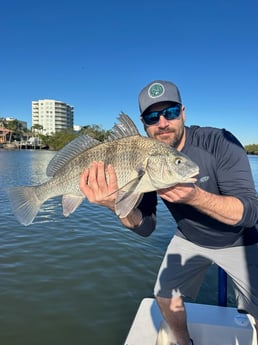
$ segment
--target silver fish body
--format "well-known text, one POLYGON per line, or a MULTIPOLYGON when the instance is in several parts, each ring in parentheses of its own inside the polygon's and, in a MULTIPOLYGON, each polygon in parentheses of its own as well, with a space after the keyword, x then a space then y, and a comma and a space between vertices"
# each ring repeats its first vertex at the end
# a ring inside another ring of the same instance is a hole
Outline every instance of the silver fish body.
POLYGON ((169 146, 154 139, 141 136, 131 119, 125 113, 119 116, 120 124, 115 125, 111 132, 109 141, 102 143, 86 135, 79 137, 67 145, 54 156, 47 168, 47 174, 50 178, 48 181, 36 186, 10 188, 7 191, 14 214, 19 222, 24 225, 28 225, 32 223, 43 203, 50 198, 62 195, 63 214, 69 216, 80 205, 84 198, 79 188, 79 181, 81 173, 89 166, 92 161, 102 161, 106 164, 112 164, 117 174, 118 188, 116 202, 116 214, 121 218, 126 216, 139 201, 144 193, 169 187, 179 183, 185 183, 194 182, 193 176, 198 175, 198 166, 183 154, 169 146))
POLYGON ((159 331, 157 336, 156 343, 155 345, 171 345, 175 344, 176 345, 177 343, 175 336, 173 332, 165 320, 162 320, 159 331))

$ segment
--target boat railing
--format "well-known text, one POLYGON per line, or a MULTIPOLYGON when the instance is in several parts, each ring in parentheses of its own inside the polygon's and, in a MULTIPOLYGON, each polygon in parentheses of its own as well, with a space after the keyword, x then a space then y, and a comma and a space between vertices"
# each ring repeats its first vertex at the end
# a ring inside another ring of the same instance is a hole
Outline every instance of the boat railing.
POLYGON ((227 275, 225 271, 220 267, 218 267, 218 305, 221 306, 227 306, 227 275))

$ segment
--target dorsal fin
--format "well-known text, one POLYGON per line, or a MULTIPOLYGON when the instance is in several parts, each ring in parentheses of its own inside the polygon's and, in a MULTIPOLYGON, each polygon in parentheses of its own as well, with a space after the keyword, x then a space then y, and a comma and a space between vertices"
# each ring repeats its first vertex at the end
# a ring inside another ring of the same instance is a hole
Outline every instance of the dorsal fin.
POLYGON ((51 160, 48 165, 46 172, 47 176, 51 176, 50 177, 54 176, 57 171, 61 168, 69 161, 81 153, 90 148, 99 144, 101 143, 97 140, 87 135, 82 135, 72 141, 65 146, 59 151, 56 154, 51 160))
POLYGON ((140 135, 140 134, 136 126, 129 116, 122 112, 118 117, 119 123, 114 125, 114 126, 111 130, 108 139, 108 141, 112 141, 118 139, 131 136, 140 135))
MULTIPOLYGON (((53 177, 59 169, 63 167, 67 162, 74 158, 78 155, 86 150, 99 144, 101 144, 101 142, 93 138, 88 135, 82 135, 72 141, 65 146, 53 157, 48 166, 46 172, 47 176, 53 177)), ((121 113, 118 118, 120 122, 113 127, 110 132, 109 136, 107 140, 111 141, 130 136, 140 135, 138 130, 134 123, 127 114, 121 113)))

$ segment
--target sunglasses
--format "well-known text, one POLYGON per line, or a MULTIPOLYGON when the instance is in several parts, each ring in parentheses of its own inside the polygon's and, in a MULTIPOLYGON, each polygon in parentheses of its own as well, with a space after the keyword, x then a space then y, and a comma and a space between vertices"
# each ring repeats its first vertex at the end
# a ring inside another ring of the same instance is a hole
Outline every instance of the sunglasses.
POLYGON ((173 120, 179 117, 179 116, 181 112, 181 105, 177 103, 175 103, 175 104, 160 111, 155 111, 148 113, 144 114, 142 117, 142 119, 145 125, 149 126, 157 124, 159 122, 160 118, 161 115, 165 117, 166 120, 173 120))

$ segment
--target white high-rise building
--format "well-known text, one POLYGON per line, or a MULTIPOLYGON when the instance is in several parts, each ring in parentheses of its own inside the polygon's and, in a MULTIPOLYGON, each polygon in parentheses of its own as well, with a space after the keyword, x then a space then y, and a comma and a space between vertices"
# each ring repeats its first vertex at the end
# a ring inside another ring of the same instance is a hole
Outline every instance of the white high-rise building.
POLYGON ((71 106, 63 102, 54 100, 46 99, 42 99, 44 100, 32 101, 32 127, 36 125, 42 126, 42 134, 46 135, 50 135, 59 131, 70 128, 73 129, 74 115, 74 110, 73 106, 71 106))

